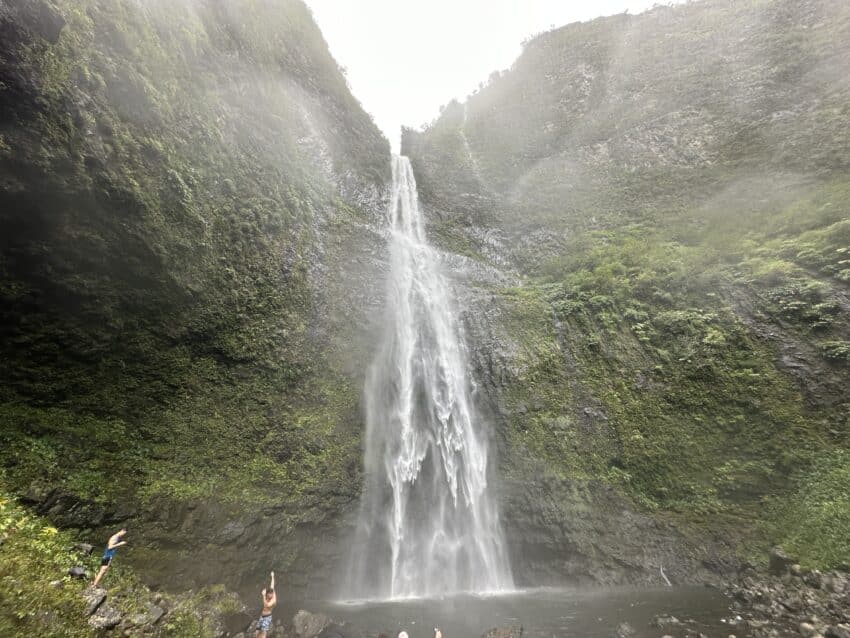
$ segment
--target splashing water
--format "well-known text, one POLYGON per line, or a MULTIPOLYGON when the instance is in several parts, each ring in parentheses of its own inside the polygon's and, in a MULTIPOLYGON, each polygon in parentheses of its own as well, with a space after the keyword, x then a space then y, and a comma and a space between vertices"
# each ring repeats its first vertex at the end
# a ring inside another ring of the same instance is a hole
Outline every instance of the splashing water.
POLYGON ((427 244, 412 169, 407 157, 393 156, 392 202, 389 208, 390 256, 385 327, 382 344, 369 372, 365 387, 366 420, 365 482, 357 533, 351 552, 351 563, 344 593, 347 598, 388 598, 437 597, 462 592, 494 592, 514 589, 494 496, 488 488, 488 441, 474 410, 464 348, 447 284, 438 267, 439 254, 427 244))

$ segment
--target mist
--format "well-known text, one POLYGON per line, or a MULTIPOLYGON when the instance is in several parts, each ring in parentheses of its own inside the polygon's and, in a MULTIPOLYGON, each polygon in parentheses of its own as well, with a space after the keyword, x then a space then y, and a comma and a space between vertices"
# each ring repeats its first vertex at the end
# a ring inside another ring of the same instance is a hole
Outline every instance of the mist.
POLYGON ((440 108, 453 99, 461 100, 478 89, 492 73, 509 68, 521 51, 522 43, 543 32, 566 24, 624 12, 639 13, 657 4, 647 0, 605 0, 601 2, 561 2, 549 0, 486 2, 482 0, 468 0, 460 3, 443 0, 422 5, 412 2, 393 2, 386 0, 370 0, 356 4, 329 0, 310 0, 309 5, 328 42, 333 55, 345 69, 353 94, 360 99, 397 151, 401 126, 419 127, 437 118, 440 108))

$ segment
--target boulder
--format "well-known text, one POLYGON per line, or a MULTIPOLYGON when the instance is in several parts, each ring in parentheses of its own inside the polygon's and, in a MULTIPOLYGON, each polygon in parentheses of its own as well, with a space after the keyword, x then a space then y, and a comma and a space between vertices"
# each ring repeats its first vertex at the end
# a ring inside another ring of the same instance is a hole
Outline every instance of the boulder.
POLYGON ((826 629, 825 634, 825 638, 850 638, 850 625, 842 624, 838 624, 840 625, 831 626, 826 629))
POLYGON ((87 543, 77 543, 72 546, 72 550, 87 556, 91 555, 94 549, 94 545, 87 543))
POLYGON ((82 597, 85 603, 85 612, 88 617, 94 614, 106 599, 107 593, 103 588, 88 588, 82 593, 82 597))
POLYGON ((836 594, 843 594, 847 586, 847 582, 844 576, 836 572, 830 574, 824 575, 822 579, 822 586, 827 591, 836 594))
POLYGON ((521 638, 523 633, 523 626, 505 626, 490 629, 486 633, 482 635, 482 638, 521 638))
POLYGON ((629 623, 623 622, 618 625, 613 635, 614 638, 631 638, 636 635, 636 630, 629 623))
POLYGON ((249 629, 252 627, 255 617, 243 611, 234 611, 234 612, 223 614, 221 618, 222 623, 226 632, 234 635, 240 632, 245 632, 250 633, 249 629))
POLYGON ((68 570, 68 574, 71 578, 80 579, 84 579, 88 576, 86 570, 82 567, 78 566, 74 566, 68 570))
POLYGON ((156 624, 165 614, 165 610, 157 605, 149 605, 147 613, 150 624, 156 624))
POLYGON ((293 618, 293 625, 295 633, 299 638, 316 638, 326 628, 332 624, 332 620, 325 614, 314 614, 305 610, 299 610, 293 618))
POLYGON ((108 605, 102 605, 89 619, 89 623, 95 630, 103 630, 115 628, 121 622, 122 618, 120 612, 108 605))
POLYGON ((823 585, 823 574, 818 570, 813 570, 803 576, 804 582, 811 587, 817 589, 821 589, 823 585))
POLYGON ((135 614, 129 618, 129 623, 132 625, 137 627, 156 624, 165 614, 165 610, 155 605, 149 605, 146 611, 141 613, 135 614))
POLYGON ((799 633, 805 638, 811 638, 817 634, 816 628, 811 624, 806 622, 802 622, 799 626, 799 633))
POLYGON ((32 483, 19 497, 20 503, 28 506, 37 505, 44 501, 49 495, 51 491, 45 487, 37 483, 32 483))
POLYGON ((681 623, 675 616, 669 615, 657 615, 653 620, 651 624, 653 627, 661 629, 671 625, 677 625, 681 623))
POLYGON ((797 563, 797 561, 787 555, 783 549, 779 547, 775 547, 770 551, 769 558, 769 569, 770 573, 779 576, 785 574, 793 564, 797 563))

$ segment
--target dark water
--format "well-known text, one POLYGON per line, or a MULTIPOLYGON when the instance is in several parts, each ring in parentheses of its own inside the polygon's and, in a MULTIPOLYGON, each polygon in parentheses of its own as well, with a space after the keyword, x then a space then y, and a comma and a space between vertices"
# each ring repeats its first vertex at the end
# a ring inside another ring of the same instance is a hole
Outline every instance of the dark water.
POLYGON ((381 631, 394 638, 399 630, 405 630, 411 638, 432 638, 435 625, 442 629, 444 638, 479 638, 489 628, 508 625, 523 625, 525 636, 536 638, 553 637, 610 638, 620 622, 628 622, 635 628, 637 638, 659 638, 663 635, 682 636, 688 627, 711 637, 727 638, 731 633, 740 638, 748 635, 743 625, 733 625, 734 614, 729 611, 729 600, 718 591, 703 587, 685 588, 592 590, 534 590, 516 594, 487 597, 465 596, 439 600, 416 600, 393 602, 374 602, 343 604, 314 601, 304 602, 304 608, 316 612, 321 611, 346 624, 341 632, 348 636, 374 637, 381 631), (656 615, 674 615, 685 624, 676 627, 658 628, 650 625, 656 615))

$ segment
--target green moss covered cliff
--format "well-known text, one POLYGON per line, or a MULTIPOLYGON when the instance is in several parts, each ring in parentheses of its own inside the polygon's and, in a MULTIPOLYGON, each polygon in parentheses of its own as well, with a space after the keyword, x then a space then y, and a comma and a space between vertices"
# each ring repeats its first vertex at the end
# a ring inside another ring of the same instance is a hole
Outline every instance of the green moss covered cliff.
MULTIPOLYGON (((300 0, 227 2, 88 0, 28 0, 0 6, 0 357, 0 463, 5 481, 58 523, 90 530, 126 520, 144 539, 129 555, 155 582, 218 581, 225 572, 232 583, 263 569, 272 552, 288 567, 311 551, 296 541, 356 500, 359 485, 360 371, 372 311, 381 304, 373 291, 375 263, 358 258, 379 248, 385 183, 389 176, 389 145, 351 94, 306 6, 300 0)), ((335 554, 323 550, 327 566, 335 554)))

